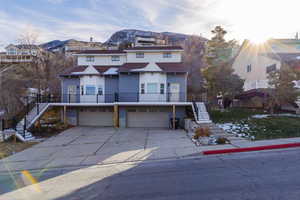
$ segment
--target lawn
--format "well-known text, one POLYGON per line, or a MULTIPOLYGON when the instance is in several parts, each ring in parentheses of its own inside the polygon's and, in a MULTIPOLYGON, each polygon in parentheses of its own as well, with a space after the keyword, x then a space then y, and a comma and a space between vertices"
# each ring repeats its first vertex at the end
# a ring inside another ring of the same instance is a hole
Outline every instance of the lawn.
POLYGON ((281 114, 271 116, 261 111, 258 111, 246 109, 231 109, 223 112, 217 111, 211 111, 210 115, 213 121, 226 131, 226 132, 234 134, 239 137, 247 137, 256 140, 268 139, 283 138, 300 137, 300 115, 285 114, 287 115, 281 114))

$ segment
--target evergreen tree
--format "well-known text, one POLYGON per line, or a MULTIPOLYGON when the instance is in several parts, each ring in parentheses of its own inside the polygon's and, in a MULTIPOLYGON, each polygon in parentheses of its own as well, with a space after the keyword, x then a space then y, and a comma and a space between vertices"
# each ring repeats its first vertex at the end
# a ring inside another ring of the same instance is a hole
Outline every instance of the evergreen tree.
POLYGON ((236 95, 243 91, 243 87, 244 81, 240 79, 238 75, 233 74, 234 70, 232 68, 230 60, 232 56, 232 47, 237 43, 233 40, 227 42, 224 38, 227 32, 221 27, 217 26, 212 32, 214 35, 211 40, 208 41, 206 50, 205 59, 207 66, 202 72, 203 75, 206 81, 206 87, 209 100, 216 98, 217 94, 221 92, 224 98, 233 99, 235 95, 236 95))

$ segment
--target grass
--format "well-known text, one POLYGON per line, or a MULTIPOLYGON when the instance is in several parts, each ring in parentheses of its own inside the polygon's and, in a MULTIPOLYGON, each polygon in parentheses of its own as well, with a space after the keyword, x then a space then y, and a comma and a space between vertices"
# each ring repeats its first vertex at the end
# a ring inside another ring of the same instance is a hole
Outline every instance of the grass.
POLYGON ((28 148, 38 143, 36 142, 26 142, 24 143, 20 142, 16 142, 16 143, 10 140, 9 141, 1 142, 0 143, 0 157, 1 159, 5 157, 9 156, 17 152, 23 151, 23 150, 28 148))
POLYGON ((213 122, 216 123, 225 123, 234 122, 249 118, 250 117, 257 114, 264 114, 264 112, 259 110, 250 109, 246 109, 234 108, 235 109, 230 109, 223 111, 217 110, 213 110, 209 111, 210 116, 213 122))
POLYGON ((300 117, 276 116, 270 116, 266 118, 252 118, 251 116, 258 114, 267 114, 260 111, 251 110, 247 109, 233 109, 226 111, 222 112, 218 111, 214 111, 210 112, 212 120, 216 123, 224 124, 225 123, 233 123, 232 128, 226 131, 237 135, 241 135, 247 137, 254 136, 255 140, 272 139, 281 138, 285 138, 300 137, 300 117))

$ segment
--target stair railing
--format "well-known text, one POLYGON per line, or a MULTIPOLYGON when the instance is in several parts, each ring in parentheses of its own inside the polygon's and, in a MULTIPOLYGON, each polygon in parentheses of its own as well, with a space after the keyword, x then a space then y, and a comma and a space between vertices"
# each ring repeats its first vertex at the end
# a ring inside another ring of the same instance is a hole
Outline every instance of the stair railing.
POLYGON ((198 113, 198 109, 197 105, 195 101, 191 102, 193 103, 193 106, 195 111, 196 117, 196 121, 200 120, 199 119, 198 113))

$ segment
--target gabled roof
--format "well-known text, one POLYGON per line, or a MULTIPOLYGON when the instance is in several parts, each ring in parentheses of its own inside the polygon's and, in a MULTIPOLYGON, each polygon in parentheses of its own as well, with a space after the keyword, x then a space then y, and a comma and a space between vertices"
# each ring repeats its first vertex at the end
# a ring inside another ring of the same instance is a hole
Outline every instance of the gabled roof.
MULTIPOLYGON (((85 75, 89 75, 84 73, 84 71, 90 66, 84 65, 83 66, 79 66, 73 67, 63 72, 60 76, 72 76, 85 75)), ((100 76, 101 75, 115 75, 115 73, 113 73, 117 67, 113 66, 105 66, 93 65, 92 67, 96 69, 100 76)), ((93 74, 95 74, 94 72, 93 74)))

